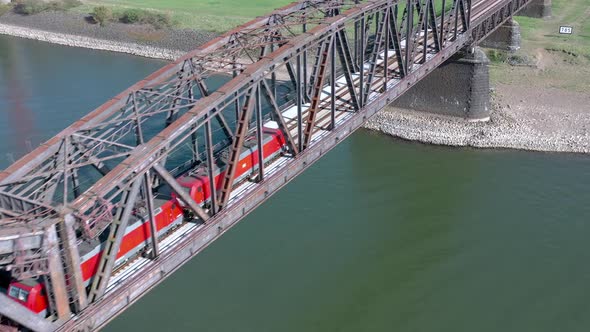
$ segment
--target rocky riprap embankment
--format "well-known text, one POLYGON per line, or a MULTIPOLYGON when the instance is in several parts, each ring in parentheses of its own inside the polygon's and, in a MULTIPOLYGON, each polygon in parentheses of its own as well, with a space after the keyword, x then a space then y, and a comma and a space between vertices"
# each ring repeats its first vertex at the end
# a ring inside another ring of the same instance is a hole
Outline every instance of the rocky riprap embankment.
POLYGON ((466 146, 482 148, 509 148, 539 151, 560 152, 590 153, 590 135, 586 132, 575 132, 571 133, 549 130, 539 130, 529 125, 523 120, 511 113, 509 109, 502 108, 495 111, 488 122, 468 122, 462 119, 443 116, 413 111, 390 108, 379 112, 365 124, 365 128, 371 129, 404 139, 439 145, 456 146, 466 146))
POLYGON ((119 23, 110 23, 103 27, 96 24, 88 23, 86 15, 60 12, 45 12, 36 15, 26 16, 9 13, 0 17, 0 34, 3 34, 49 42, 63 45, 127 53, 147 57, 172 60, 206 42, 215 37, 215 33, 196 31, 188 29, 155 29, 151 26, 141 25, 130 25, 119 23))

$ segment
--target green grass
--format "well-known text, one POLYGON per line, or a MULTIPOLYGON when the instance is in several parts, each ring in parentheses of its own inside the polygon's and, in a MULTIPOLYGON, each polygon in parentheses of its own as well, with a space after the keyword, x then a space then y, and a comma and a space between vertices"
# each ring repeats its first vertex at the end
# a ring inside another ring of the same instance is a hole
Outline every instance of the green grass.
POLYGON ((85 5, 76 9, 79 11, 90 13, 94 7, 102 5, 111 7, 114 13, 120 12, 127 8, 139 8, 154 11, 170 13, 176 26, 180 28, 189 28, 199 30, 219 32, 225 32, 258 16, 266 14, 277 8, 293 2, 293 0, 99 0, 85 1, 85 5))
POLYGON ((512 67, 502 59, 502 54, 496 53, 490 55, 493 61, 490 72, 492 82, 514 85, 536 86, 542 88, 548 87, 587 93, 590 89, 590 0, 553 0, 552 15, 550 19, 536 19, 525 17, 515 17, 521 27, 522 47, 517 55, 535 58, 539 65, 539 68, 512 67), (575 29, 572 35, 559 35, 559 26, 571 26, 575 29))
POLYGON ((521 24, 521 32, 524 46, 528 48, 533 47, 540 47, 550 50, 561 50, 590 58, 590 0, 553 0, 552 5, 553 17, 548 20, 533 19, 526 17, 517 17, 516 20, 521 24), (571 26, 575 29, 573 35, 563 35, 559 34, 559 26, 571 26))

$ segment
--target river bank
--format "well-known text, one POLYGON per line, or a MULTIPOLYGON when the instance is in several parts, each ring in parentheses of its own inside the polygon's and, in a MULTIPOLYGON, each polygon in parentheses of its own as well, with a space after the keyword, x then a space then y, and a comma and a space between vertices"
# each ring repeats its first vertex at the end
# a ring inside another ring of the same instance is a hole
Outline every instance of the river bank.
POLYGON ((110 23, 103 27, 97 24, 92 24, 87 21, 87 15, 78 13, 49 11, 33 15, 25 16, 12 13, 8 13, 0 17, 0 34, 48 42, 61 45, 124 53, 151 58, 173 60, 217 36, 215 33, 188 29, 156 29, 152 26, 137 24, 110 23))
MULTIPOLYGON (((377 131, 403 139, 432 144, 454 146, 468 146, 482 148, 507 148, 537 151, 590 153, 590 117, 582 105, 590 104, 590 98, 588 94, 544 87, 527 88, 524 84, 502 84, 497 84, 493 99, 494 111, 489 122, 481 123, 470 123, 463 120, 425 113, 389 108, 380 112, 366 123, 365 128, 377 131)), ((32 39, 62 45, 125 53, 152 58, 173 60, 214 37, 217 34, 186 29, 155 29, 149 26, 114 23, 103 27, 86 22, 82 14, 49 12, 30 16, 7 14, 0 18, 0 34, 32 39)))
POLYGON ((464 146, 480 148, 503 148, 550 152, 590 153, 590 116, 584 105, 590 104, 590 95, 587 94, 548 88, 535 88, 498 84, 492 98, 494 110, 488 122, 468 122, 462 119, 395 108, 388 108, 378 113, 365 124, 365 128, 381 132, 402 139, 438 145, 455 146, 464 146))

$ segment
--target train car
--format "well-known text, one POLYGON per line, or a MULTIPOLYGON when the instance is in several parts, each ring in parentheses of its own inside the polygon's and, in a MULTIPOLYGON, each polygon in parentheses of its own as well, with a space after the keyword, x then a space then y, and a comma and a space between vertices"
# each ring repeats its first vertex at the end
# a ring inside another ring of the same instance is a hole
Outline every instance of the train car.
POLYGON ((35 313, 44 317, 47 315, 47 297, 44 284, 32 279, 28 279, 28 280, 13 282, 9 286, 6 295, 13 299, 35 313))
MULTIPOLYGON (((202 205, 210 202, 211 192, 211 187, 206 166, 201 166, 179 177, 177 180, 182 187, 186 190, 194 201, 202 205)), ((244 143, 244 148, 240 155, 238 165, 234 177, 234 183, 236 184, 245 180, 258 170, 258 145, 255 135, 251 134, 246 139, 244 143)), ((285 140, 282 132, 278 129, 278 125, 273 121, 268 121, 263 128, 263 159, 265 163, 271 162, 282 154, 285 144, 285 140)), ((216 190, 221 189, 222 183, 226 173, 226 166, 228 153, 224 153, 221 157, 217 159, 217 167, 214 173, 214 181, 216 190)))
MULTIPOLYGON (((129 259, 139 254, 151 243, 151 229, 147 211, 135 211, 127 227, 115 260, 115 269, 129 259)), ((160 238, 184 220, 184 204, 174 194, 168 195, 164 191, 155 193, 154 202, 154 213, 157 232, 160 238)), ((47 297, 43 283, 33 279, 24 281, 14 281, 9 284, 7 295, 39 315, 47 316, 47 297)), ((195 202, 204 207, 210 202, 211 190, 207 170, 202 165, 177 178, 177 180, 195 202)), ((96 273, 106 241, 106 237, 109 233, 107 229, 99 238, 89 242, 82 242, 79 246, 81 265, 82 277, 86 286, 90 285, 93 277, 96 273)), ((250 133, 245 141, 243 150, 239 159, 238 169, 236 170, 234 183, 238 183, 251 177, 258 169, 259 164, 258 155, 258 145, 255 133, 250 133)), ((284 137, 275 121, 269 121, 263 125, 263 163, 269 163, 281 155, 286 145, 284 137)), ((216 155, 216 168, 214 174, 214 184, 217 189, 221 189, 222 182, 226 172, 229 147, 216 155)))

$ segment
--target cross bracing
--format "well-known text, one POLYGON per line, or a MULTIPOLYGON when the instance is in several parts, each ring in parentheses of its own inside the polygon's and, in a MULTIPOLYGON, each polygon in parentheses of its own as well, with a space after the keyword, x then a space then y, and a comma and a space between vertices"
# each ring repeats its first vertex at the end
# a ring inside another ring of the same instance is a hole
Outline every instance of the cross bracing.
MULTIPOLYGON (((50 281, 66 276, 71 282, 52 285, 49 292, 74 303, 76 312, 106 296, 109 280, 116 266, 117 256, 126 226, 137 219, 149 220, 152 235, 145 249, 152 258, 161 253, 155 222, 157 201, 172 195, 182 202, 187 220, 202 226, 202 235, 215 225, 231 225, 356 129, 369 116, 397 97, 460 49, 473 45, 528 2, 524 0, 397 0, 339 1, 316 0, 298 2, 237 28, 189 53, 126 90, 56 136, 0 174, 0 244, 0 262, 31 275, 46 276, 50 281), (87 292, 81 282, 77 245, 103 240, 105 250, 100 259, 99 269, 87 292), (201 203, 195 202, 177 178, 186 174, 199 176, 211 183, 209 199, 201 203), (263 151, 270 122, 284 140, 279 154, 267 161, 263 151), (260 162, 245 176, 239 176, 242 158, 247 151, 260 162), (57 234, 60 261, 48 259, 45 246, 57 234), (29 240, 14 241, 15 237, 29 240)), ((54 300, 58 317, 67 316, 68 309, 54 300)))

